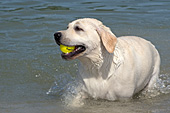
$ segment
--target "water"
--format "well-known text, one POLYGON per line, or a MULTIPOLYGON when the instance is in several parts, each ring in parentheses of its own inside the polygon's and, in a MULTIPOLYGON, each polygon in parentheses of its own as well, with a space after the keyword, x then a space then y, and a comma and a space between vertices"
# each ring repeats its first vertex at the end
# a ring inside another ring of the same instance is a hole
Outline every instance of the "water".
POLYGON ((170 88, 169 90, 170 84, 170 44, 169 46, 170 38, 170 25, 169 21, 170 17, 170 1, 166 0, 142 0, 138 1, 132 0, 92 0, 94 1, 86 0, 79 1, 73 0, 64 0, 60 1, 52 0, 1 0, 0 3, 0 113, 54 113, 58 112, 73 113, 77 112, 78 113, 101 113, 105 112, 110 113, 121 113, 125 112, 130 113, 170 113, 170 88), (95 100, 89 99, 84 101, 84 106, 80 107, 69 107, 65 105, 70 96, 73 97, 75 92, 75 81, 78 61, 76 60, 67 62, 61 59, 59 48, 55 43, 52 35, 58 30, 66 29, 68 23, 73 20, 84 17, 90 17, 100 19, 106 25, 111 28, 114 33, 118 36, 127 35, 134 35, 143 37, 148 40, 149 40, 156 46, 160 53, 162 61, 161 66, 160 85, 156 91, 155 97, 150 98, 146 97, 140 98, 136 98, 127 102, 119 101, 115 102, 111 102, 103 100, 95 100))

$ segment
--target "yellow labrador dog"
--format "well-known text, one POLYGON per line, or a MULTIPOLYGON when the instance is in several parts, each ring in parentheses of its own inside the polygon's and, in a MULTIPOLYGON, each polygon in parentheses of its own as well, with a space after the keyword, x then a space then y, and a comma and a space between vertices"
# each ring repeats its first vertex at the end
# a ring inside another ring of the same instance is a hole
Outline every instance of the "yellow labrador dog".
POLYGON ((62 44, 69 46, 75 46, 74 52, 68 53, 62 53, 62 58, 68 60, 76 59, 76 58, 80 60, 79 72, 81 80, 84 85, 83 90, 90 96, 97 99, 100 98, 100 99, 115 100, 123 98, 131 98, 132 96, 140 91, 153 88, 155 84, 159 74, 160 68, 160 57, 158 52, 152 43, 146 40, 139 37, 133 36, 127 36, 117 37, 113 34, 109 28, 104 25, 99 21, 95 19, 89 18, 85 18, 83 19, 79 19, 72 22, 68 25, 67 30, 59 31, 53 35, 58 45, 62 44))

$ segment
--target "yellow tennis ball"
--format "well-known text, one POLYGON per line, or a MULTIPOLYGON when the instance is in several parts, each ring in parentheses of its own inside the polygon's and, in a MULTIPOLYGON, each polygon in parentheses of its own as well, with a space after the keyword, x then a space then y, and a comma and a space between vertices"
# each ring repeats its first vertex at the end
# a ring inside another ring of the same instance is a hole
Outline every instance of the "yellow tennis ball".
POLYGON ((60 50, 64 53, 69 53, 73 51, 74 51, 75 47, 76 46, 69 46, 61 45, 60 43, 60 50))

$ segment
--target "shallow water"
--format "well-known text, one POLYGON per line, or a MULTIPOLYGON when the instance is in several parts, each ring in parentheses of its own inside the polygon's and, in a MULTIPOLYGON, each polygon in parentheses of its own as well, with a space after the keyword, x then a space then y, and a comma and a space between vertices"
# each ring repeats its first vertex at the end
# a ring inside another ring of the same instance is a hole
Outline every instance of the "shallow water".
POLYGON ((50 0, 4 0, 0 2, 0 112, 5 113, 47 113, 66 112, 73 113, 77 112, 84 113, 101 113, 105 112, 110 113, 114 112, 119 113, 127 112, 132 113, 169 113, 170 111, 170 66, 170 44, 169 46, 170 38, 170 25, 169 21, 170 17, 170 1, 166 0, 142 0, 138 1, 132 0, 105 0, 104 2, 101 0, 92 0, 94 1, 86 0, 79 1, 73 0, 64 0, 60 1, 50 0), (160 53, 162 61, 161 65, 160 86, 157 92, 159 95, 153 98, 137 98, 126 102, 124 101, 111 102, 102 100, 86 100, 83 107, 68 107, 62 100, 68 98, 63 96, 64 95, 72 90, 67 89, 70 87, 75 88, 68 85, 68 83, 72 84, 76 77, 78 60, 68 62, 61 59, 59 48, 54 42, 53 35, 57 30, 65 29, 70 21, 84 17, 91 17, 99 19, 106 25, 111 28, 114 33, 118 36, 127 35, 134 35, 143 37, 148 40, 149 40, 156 46, 160 53))

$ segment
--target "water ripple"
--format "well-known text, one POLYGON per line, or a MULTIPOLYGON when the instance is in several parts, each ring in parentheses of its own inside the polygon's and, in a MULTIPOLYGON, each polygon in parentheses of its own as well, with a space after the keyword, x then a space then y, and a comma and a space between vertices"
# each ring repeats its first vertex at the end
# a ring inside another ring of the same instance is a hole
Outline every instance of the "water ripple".
POLYGON ((69 10, 71 8, 60 6, 48 6, 44 8, 36 8, 36 10, 44 11, 47 10, 69 10))

